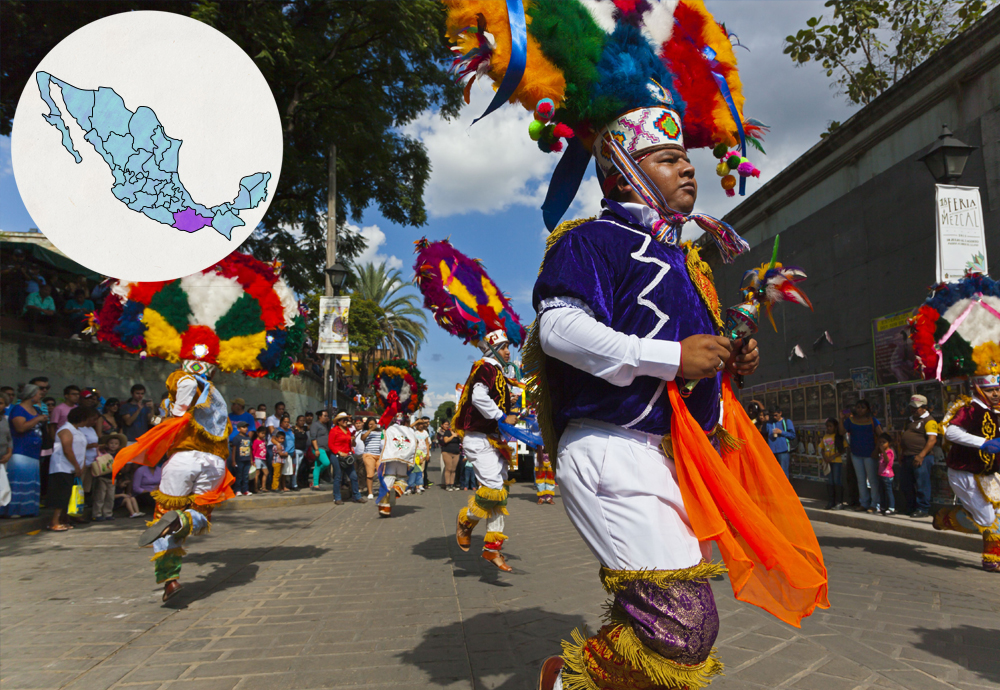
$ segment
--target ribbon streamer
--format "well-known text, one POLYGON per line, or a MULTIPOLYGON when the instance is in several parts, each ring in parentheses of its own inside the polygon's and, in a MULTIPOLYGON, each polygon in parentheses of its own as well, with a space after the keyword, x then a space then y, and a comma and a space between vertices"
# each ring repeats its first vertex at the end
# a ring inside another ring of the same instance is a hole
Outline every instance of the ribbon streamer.
POLYGON ((614 138, 610 136, 607 140, 610 145, 611 158, 617 169, 643 199, 649 207, 657 211, 662 220, 654 224, 653 233, 655 238, 661 241, 673 243, 680 239, 680 228, 687 222, 693 220, 714 239, 724 263, 732 263, 736 257, 750 249, 748 243, 739 236, 731 226, 720 220, 702 213, 683 214, 671 208, 663 198, 659 190, 649 179, 637 163, 614 138))
POLYGON ((474 124, 494 111, 509 100, 523 77, 526 66, 527 42, 527 28, 522 0, 507 0, 508 23, 511 35, 511 57, 503 78, 491 102, 485 112, 471 124, 474 124))
POLYGON ((540 435, 533 434, 526 430, 507 424, 502 421, 498 421, 499 428, 505 434, 516 440, 520 441, 531 447, 538 447, 544 445, 544 441, 540 435))
POLYGON ((575 136, 568 141, 567 148, 556 167, 551 178, 544 202, 541 207, 545 224, 550 233, 554 230, 568 209, 576 195, 591 158, 591 154, 575 136))
MULTIPOLYGON (((746 140, 741 118, 732 96, 728 83, 723 75, 716 70, 718 63, 715 58, 717 54, 715 50, 710 47, 706 46, 703 51, 712 68, 711 73, 717 84, 721 93, 729 108, 732 116, 736 124, 739 136, 741 156, 746 157, 746 140)), ((740 196, 745 196, 746 178, 741 175, 739 178, 739 192, 740 196)))

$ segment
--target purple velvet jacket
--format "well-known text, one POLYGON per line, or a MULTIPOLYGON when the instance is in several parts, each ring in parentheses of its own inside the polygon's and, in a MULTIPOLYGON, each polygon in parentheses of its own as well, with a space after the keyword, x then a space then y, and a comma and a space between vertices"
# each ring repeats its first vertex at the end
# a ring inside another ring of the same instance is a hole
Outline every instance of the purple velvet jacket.
MULTIPOLYGON (((607 199, 602 217, 570 229, 547 254, 533 291, 533 306, 541 314, 543 300, 568 296, 587 304, 598 321, 622 333, 661 340, 678 341, 695 334, 716 334, 716 329, 688 274, 682 248, 655 241, 648 230, 620 205, 607 199)), ((549 356, 546 365, 556 430, 561 435, 570 419, 587 418, 657 435, 669 432, 672 412, 664 381, 651 377, 637 377, 629 387, 619 387, 549 356)), ((705 431, 711 430, 720 417, 721 375, 700 381, 685 404, 705 431)))

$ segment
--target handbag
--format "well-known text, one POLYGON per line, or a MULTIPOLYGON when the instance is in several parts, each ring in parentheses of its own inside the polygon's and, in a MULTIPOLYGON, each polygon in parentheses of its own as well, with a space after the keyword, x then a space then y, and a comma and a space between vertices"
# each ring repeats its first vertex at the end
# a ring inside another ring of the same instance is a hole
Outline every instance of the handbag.
POLYGON ((84 503, 85 499, 83 486, 80 478, 76 478, 72 488, 68 507, 67 514, 73 516, 81 516, 84 512, 84 503))
POLYGON ((350 471, 354 467, 355 461, 355 456, 351 454, 344 456, 338 456, 340 466, 343 471, 350 471))
POLYGON ((90 467, 91 472, 94 477, 98 477, 111 474, 113 466, 114 458, 109 454, 102 454, 96 458, 90 467))

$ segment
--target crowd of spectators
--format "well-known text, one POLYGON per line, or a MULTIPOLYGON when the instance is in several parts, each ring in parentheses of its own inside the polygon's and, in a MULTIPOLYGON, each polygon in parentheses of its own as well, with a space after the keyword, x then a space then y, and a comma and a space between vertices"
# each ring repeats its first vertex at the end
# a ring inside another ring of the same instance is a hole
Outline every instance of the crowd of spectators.
POLYGON ((29 332, 80 339, 87 337, 84 333, 89 324, 88 315, 99 307, 107 293, 107 286, 80 276, 54 269, 44 270, 41 265, 29 259, 20 250, 15 250, 10 257, 5 257, 0 283, 3 290, 4 313, 23 321, 29 332))

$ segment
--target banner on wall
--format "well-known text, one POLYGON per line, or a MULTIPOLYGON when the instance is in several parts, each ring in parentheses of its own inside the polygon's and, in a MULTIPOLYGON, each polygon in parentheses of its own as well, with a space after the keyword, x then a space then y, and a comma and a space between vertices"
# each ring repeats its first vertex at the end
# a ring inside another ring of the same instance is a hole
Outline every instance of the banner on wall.
POLYGON ((350 297, 321 297, 319 308, 319 335, 317 347, 317 354, 344 355, 349 354, 348 325, 350 302, 350 297))
POLYGON ((968 270, 988 274, 982 205, 979 188, 938 184, 936 188, 937 263, 936 268, 937 283, 960 280, 968 270))

